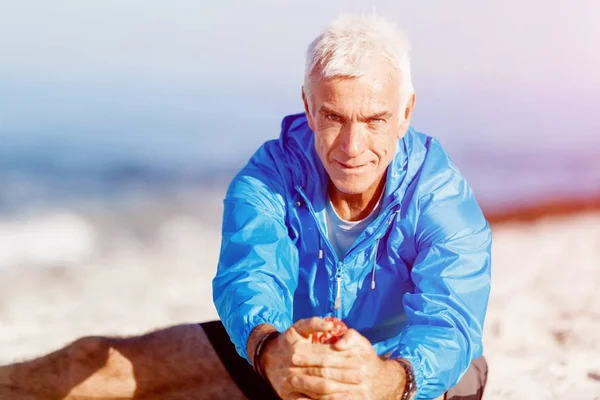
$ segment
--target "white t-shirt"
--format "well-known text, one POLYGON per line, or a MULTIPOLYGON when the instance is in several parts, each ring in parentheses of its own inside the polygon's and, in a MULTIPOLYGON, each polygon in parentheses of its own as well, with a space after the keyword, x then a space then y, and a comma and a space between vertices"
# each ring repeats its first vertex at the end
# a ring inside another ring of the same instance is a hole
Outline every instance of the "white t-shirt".
POLYGON ((380 209, 381 197, 371 213, 365 218, 359 221, 348 221, 340 218, 334 208, 330 199, 328 199, 326 208, 327 222, 327 232, 328 238, 334 250, 337 254, 339 260, 343 260, 348 250, 351 248, 365 228, 378 216, 380 209))

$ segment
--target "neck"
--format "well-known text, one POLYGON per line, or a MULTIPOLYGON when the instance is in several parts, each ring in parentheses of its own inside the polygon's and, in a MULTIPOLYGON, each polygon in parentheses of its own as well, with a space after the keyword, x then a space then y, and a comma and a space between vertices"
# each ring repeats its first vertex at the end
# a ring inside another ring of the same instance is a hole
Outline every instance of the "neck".
POLYGON ((330 180, 328 187, 328 194, 334 208, 339 217, 348 221, 358 221, 364 219, 373 211, 379 200, 385 186, 385 179, 386 173, 384 172, 365 192, 357 194, 349 194, 339 191, 330 180))

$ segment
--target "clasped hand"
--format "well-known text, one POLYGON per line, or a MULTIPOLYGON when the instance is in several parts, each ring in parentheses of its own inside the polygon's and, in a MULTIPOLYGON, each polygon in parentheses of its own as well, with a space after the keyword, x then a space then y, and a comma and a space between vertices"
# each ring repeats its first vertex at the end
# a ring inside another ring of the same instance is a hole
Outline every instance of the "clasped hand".
POLYGON ((332 322, 315 317, 310 319, 300 320, 267 346, 263 354, 263 363, 267 377, 274 389, 283 400, 321 399, 326 400, 357 399, 384 399, 390 396, 398 384, 397 377, 390 365, 379 357, 368 340, 354 329, 350 329, 337 343, 331 345, 311 343, 311 333, 330 331, 334 327, 332 322))

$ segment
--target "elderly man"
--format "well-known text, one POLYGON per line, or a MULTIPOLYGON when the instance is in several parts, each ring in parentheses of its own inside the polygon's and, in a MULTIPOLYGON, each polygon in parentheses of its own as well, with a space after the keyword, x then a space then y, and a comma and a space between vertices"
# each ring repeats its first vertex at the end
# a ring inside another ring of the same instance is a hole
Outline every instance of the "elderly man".
POLYGON ((64 349, 36 360, 0 369, 0 398, 135 398, 186 399, 190 398, 315 399, 481 399, 488 369, 482 355, 482 331, 490 287, 490 229, 467 183, 436 140, 414 130, 409 124, 415 104, 407 41, 393 25, 373 15, 339 17, 308 48, 303 97, 305 113, 284 118, 280 138, 265 143, 231 182, 225 201, 221 255, 214 283, 214 300, 222 322, 178 326, 139 337, 121 339, 83 338, 64 349), (335 344, 313 344, 311 337, 330 331, 334 324, 325 316, 341 318, 350 330, 335 344))

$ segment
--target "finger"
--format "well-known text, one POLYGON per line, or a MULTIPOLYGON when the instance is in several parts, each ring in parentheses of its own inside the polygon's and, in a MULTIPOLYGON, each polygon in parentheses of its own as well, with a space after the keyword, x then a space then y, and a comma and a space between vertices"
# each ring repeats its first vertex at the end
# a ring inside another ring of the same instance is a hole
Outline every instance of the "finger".
POLYGON ((296 390, 303 393, 310 393, 311 397, 325 395, 329 395, 339 393, 347 393, 357 389, 349 385, 319 377, 307 375, 295 375, 290 382, 292 387, 296 390))
POLYGON ((295 392, 293 393, 292 393, 288 396, 287 396, 285 400, 311 400, 311 398, 306 395, 302 393, 295 392))
MULTIPOLYGON (((356 351, 337 352, 307 352, 297 353, 292 356, 292 363, 298 367, 309 367, 332 368, 344 368, 348 369, 359 368, 362 364, 362 358, 356 356, 356 351)), ((315 346, 322 346, 320 345, 312 345, 315 346)))
POLYGON ((322 318, 316 317, 311 318, 299 320, 293 326, 293 327, 297 333, 306 338, 308 338, 312 334, 316 332, 326 332, 333 329, 333 323, 322 318))
POLYGON ((340 340, 333 344, 334 349, 341 351, 347 350, 353 347, 368 348, 368 349, 372 348, 370 341, 357 331, 354 329, 349 329, 340 340))
POLYGON ((341 383, 354 384, 361 384, 364 380, 364 376, 360 369, 352 369, 328 368, 311 367, 307 368, 303 368, 299 371, 304 374, 312 376, 322 377, 322 378, 334 380, 341 383))

